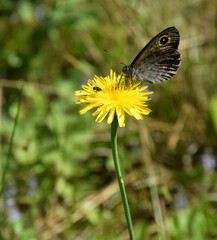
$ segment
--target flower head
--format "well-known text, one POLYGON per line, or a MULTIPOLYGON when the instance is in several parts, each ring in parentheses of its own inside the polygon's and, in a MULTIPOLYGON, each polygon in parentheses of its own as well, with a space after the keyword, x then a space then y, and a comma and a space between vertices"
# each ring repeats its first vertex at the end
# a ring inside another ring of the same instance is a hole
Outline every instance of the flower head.
POLYGON ((93 108, 97 108, 95 112, 91 115, 95 116, 98 115, 96 119, 97 122, 101 122, 108 114, 108 118, 107 120, 108 124, 111 124, 116 113, 118 121, 120 127, 125 127, 125 112, 131 116, 134 116, 138 120, 143 120, 142 114, 147 115, 152 111, 147 108, 146 100, 147 101, 152 99, 147 97, 154 92, 147 92, 143 91, 149 86, 142 86, 141 82, 132 81, 127 83, 123 74, 116 76, 116 73, 111 70, 109 75, 106 77, 99 77, 95 76, 92 80, 88 80, 87 85, 82 85, 83 90, 75 91, 76 99, 76 104, 85 103, 89 104, 79 111, 81 115, 93 108))

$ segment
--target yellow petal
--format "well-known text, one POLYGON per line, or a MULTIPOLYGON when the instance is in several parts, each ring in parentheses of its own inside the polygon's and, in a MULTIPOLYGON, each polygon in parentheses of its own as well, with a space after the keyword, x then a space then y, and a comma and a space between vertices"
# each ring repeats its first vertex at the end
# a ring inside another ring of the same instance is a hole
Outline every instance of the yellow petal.
POLYGON ((85 113, 91 109, 98 106, 98 104, 90 104, 84 107, 84 108, 79 111, 81 115, 85 113))
POLYGON ((96 122, 100 122, 103 121, 106 116, 108 112, 104 111, 101 111, 97 117, 96 120, 96 122))
POLYGON ((125 125, 125 115, 123 109, 121 107, 117 107, 116 109, 117 119, 118 117, 118 122, 120 127, 124 127, 125 125))
POLYGON ((107 121, 108 124, 111 124, 113 121, 115 112, 115 108, 114 107, 110 110, 109 115, 107 121))

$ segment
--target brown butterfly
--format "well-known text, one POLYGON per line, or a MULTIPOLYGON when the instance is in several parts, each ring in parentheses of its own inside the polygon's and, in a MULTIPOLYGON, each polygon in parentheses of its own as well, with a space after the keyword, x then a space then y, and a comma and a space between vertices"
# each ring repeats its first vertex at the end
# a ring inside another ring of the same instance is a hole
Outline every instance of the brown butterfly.
POLYGON ((161 32, 152 39, 139 53, 133 61, 129 66, 124 66, 123 71, 126 77, 130 77, 132 80, 147 81, 153 83, 158 83, 163 82, 168 80, 176 74, 178 67, 179 69, 181 59, 180 54, 177 50, 178 48, 180 38, 179 31, 174 27, 169 27, 161 32))

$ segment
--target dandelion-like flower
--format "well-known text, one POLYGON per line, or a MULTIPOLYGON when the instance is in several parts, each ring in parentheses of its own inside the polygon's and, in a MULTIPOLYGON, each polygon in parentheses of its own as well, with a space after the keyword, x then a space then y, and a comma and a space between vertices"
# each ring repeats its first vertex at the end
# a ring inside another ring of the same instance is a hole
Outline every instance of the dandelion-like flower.
POLYGON ((101 123, 108 114, 107 124, 111 124, 116 114, 120 128, 125 126, 125 112, 131 116, 134 116, 138 121, 143 119, 142 115, 148 115, 151 111, 147 106, 146 102, 152 99, 147 97, 154 92, 145 92, 144 90, 148 88, 148 86, 142 86, 141 82, 132 81, 127 83, 123 74, 116 76, 116 73, 111 70, 109 75, 106 77, 99 77, 95 76, 92 80, 88 80, 87 85, 82 85, 83 90, 75 91, 76 99, 76 104, 87 103, 87 105, 80 111, 80 115, 85 113, 93 108, 97 108, 95 112, 91 115, 97 116, 96 121, 101 123))

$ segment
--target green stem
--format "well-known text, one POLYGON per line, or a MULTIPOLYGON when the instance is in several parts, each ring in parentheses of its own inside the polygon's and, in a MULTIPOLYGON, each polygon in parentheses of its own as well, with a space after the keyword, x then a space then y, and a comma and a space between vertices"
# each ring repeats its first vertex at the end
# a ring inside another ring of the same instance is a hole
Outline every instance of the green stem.
POLYGON ((3 194, 3 193, 5 187, 6 181, 6 175, 8 171, 12 154, 12 148, 13 146, 15 133, 18 122, 20 111, 22 97, 23 87, 22 88, 19 93, 18 100, 18 104, 17 111, 15 117, 15 119, 13 127, 10 141, 9 146, 8 152, 7 153, 6 162, 4 163, 2 163, 2 172, 1 181, 0 198, 3 194))
POLYGON ((121 194, 123 204, 128 227, 129 234, 130 236, 130 240, 135 240, 134 235, 132 223, 131 218, 130 211, 128 203, 125 189, 121 171, 119 163, 117 145, 117 136, 118 122, 116 114, 115 116, 111 126, 111 141, 113 157, 115 168, 117 178, 121 194))

